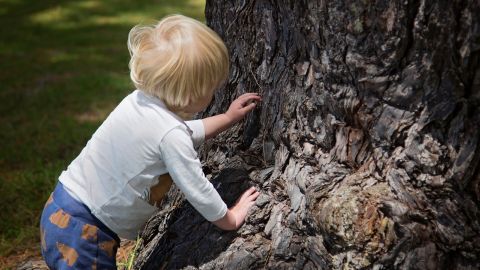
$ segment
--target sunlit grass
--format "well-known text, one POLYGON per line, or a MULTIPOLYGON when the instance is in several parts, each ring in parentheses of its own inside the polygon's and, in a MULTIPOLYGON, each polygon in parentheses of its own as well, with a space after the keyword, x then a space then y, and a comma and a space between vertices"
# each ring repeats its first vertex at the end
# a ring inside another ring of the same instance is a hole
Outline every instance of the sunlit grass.
POLYGON ((128 31, 136 24, 150 24, 168 14, 177 13, 204 20, 203 14, 204 0, 164 0, 150 1, 142 0, 132 1, 122 0, 75 1, 44 0, 40 1, 0 0, 0 127, 0 205, 4 208, 0 212, 0 257, 38 242, 38 222, 43 205, 61 172, 81 150, 94 131, 122 98, 133 90, 128 73, 128 54, 126 43, 128 31))
POLYGON ((136 9, 125 9, 119 13, 118 5, 122 6, 121 1, 111 1, 112 3, 105 1, 76 1, 63 3, 44 10, 41 10, 29 16, 30 21, 33 23, 56 29, 68 29, 82 27, 87 27, 97 25, 129 25, 153 23, 161 17, 168 14, 179 13, 198 18, 203 20, 203 13, 204 1, 193 0, 182 3, 189 8, 179 9, 178 5, 170 5, 171 1, 150 1, 150 3, 143 1, 135 2, 138 4, 136 9))

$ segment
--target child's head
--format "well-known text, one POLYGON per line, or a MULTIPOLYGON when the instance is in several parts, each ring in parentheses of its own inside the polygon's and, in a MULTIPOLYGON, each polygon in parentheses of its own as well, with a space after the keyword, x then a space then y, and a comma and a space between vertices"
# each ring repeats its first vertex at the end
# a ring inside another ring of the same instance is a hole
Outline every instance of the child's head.
POLYGON ((219 87, 227 78, 229 70, 229 61, 228 52, 225 45, 221 39, 215 32, 199 21, 180 15, 172 15, 164 18, 154 26, 136 26, 129 32, 128 45, 131 57, 129 65, 131 78, 137 88, 158 98, 164 102, 169 109, 175 112, 186 112, 193 105, 200 101, 210 100, 215 89, 219 87))

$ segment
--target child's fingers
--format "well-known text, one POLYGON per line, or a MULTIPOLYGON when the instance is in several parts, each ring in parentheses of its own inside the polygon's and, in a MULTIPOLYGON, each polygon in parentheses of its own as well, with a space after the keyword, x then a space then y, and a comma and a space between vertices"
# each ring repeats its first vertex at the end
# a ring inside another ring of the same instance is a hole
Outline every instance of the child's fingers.
POLYGON ((256 107, 256 103, 252 103, 240 109, 242 111, 245 113, 250 111, 254 109, 256 107))
POLYGON ((250 97, 246 100, 242 102, 242 105, 245 106, 247 104, 260 102, 262 101, 261 97, 257 96, 255 97, 250 97))
POLYGON ((238 99, 243 98, 249 96, 259 96, 259 94, 257 93, 250 92, 248 93, 242 94, 242 95, 238 97, 238 99))
POLYGON ((248 201, 255 201, 256 199, 260 194, 258 191, 255 191, 255 192, 251 194, 247 197, 245 198, 247 202, 248 201))
POLYGON ((251 187, 243 193, 241 197, 243 198, 247 198, 256 191, 255 187, 251 186, 253 187, 251 187))
POLYGON ((261 96, 260 96, 256 94, 251 94, 249 95, 243 95, 236 100, 238 100, 242 102, 243 103, 253 100, 261 100, 261 96))
POLYGON ((261 101, 261 96, 257 95, 246 95, 238 98, 237 101, 238 102, 243 106, 247 103, 254 101, 261 101))
POLYGON ((256 200, 256 199, 260 194, 260 192, 256 191, 247 198, 252 201, 256 200))
POLYGON ((256 192, 256 188, 253 186, 251 187, 247 190, 249 195, 250 195, 256 192))

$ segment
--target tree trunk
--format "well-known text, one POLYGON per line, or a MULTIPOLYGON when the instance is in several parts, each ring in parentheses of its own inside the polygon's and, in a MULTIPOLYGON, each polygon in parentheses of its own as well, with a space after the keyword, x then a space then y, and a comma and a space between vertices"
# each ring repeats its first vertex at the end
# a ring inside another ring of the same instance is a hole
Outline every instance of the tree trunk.
POLYGON ((256 0, 232 1, 209 0, 206 7, 207 23, 225 39, 230 52, 232 65, 228 83, 215 96, 215 100, 202 117, 224 112, 232 100, 244 92, 257 91, 263 96, 263 103, 241 123, 206 144, 200 151, 206 174, 210 176, 229 205, 251 183, 260 188, 261 194, 242 228, 235 232, 224 232, 204 220, 183 198, 177 189, 170 191, 161 211, 150 220, 142 236, 141 248, 136 261, 136 269, 176 269, 180 268, 225 269, 480 269, 480 176, 479 172, 480 146, 479 140, 480 114, 480 1, 415 1, 411 0, 343 1, 256 0))

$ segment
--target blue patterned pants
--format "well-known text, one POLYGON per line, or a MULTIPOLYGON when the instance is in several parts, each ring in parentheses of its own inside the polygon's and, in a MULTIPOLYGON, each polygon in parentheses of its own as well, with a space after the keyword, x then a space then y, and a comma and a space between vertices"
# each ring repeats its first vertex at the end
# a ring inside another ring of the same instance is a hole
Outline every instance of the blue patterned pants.
POLYGON ((42 255, 50 269, 116 269, 116 252, 120 242, 118 236, 108 228, 91 213, 88 207, 76 200, 67 193, 59 181, 57 186, 46 203, 41 218, 40 225, 41 243, 42 255))

